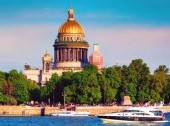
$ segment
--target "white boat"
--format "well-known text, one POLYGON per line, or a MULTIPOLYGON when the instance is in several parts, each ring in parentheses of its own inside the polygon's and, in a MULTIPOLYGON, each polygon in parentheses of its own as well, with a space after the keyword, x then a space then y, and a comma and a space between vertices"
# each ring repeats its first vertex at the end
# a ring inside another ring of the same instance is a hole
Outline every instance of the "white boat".
POLYGON ((90 112, 85 112, 71 111, 59 111, 51 113, 48 115, 53 116, 89 116, 90 112))
POLYGON ((128 108, 120 112, 113 112, 113 113, 97 115, 97 117, 101 118, 104 123, 154 123, 169 122, 165 120, 165 116, 163 112, 162 111, 162 110, 154 108, 155 107, 131 107, 129 108, 128 108))

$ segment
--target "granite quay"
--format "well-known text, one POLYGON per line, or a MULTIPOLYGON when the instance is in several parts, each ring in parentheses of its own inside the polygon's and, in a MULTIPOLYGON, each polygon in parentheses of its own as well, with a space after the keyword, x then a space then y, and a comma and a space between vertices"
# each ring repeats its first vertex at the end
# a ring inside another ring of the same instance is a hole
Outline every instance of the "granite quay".
MULTIPOLYGON (((65 110, 67 109, 61 109, 58 107, 39 107, 23 106, 0 106, 0 116, 47 116, 50 114, 48 113, 55 112, 65 110)), ((107 113, 120 111, 128 107, 129 106, 86 106, 88 107, 84 106, 80 106, 82 107, 76 107, 76 111, 86 111, 90 112, 90 115, 93 116, 97 115, 98 114, 102 114, 107 113)), ((170 106, 164 106, 161 108, 163 111, 170 112, 170 106)))

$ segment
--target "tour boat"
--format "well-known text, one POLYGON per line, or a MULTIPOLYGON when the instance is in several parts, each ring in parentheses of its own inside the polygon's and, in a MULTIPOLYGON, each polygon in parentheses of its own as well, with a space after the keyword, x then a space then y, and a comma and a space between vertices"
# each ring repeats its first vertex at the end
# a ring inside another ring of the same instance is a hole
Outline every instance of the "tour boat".
POLYGON ((120 112, 113 112, 113 113, 97 115, 104 123, 155 123, 168 122, 165 120, 165 116, 162 110, 154 108, 155 107, 132 107, 128 108, 120 112))
POLYGON ((89 112, 85 112, 71 111, 56 111, 58 112, 53 112, 48 115, 53 116, 89 116, 90 113, 89 112))

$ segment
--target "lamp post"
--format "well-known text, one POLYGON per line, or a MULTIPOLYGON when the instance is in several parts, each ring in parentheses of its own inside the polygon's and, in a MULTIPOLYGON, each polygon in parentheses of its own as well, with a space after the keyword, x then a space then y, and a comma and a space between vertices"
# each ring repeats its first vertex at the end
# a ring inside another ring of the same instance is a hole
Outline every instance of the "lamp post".
POLYGON ((54 88, 53 91, 53 105, 51 106, 54 106, 54 88))
POLYGON ((65 91, 63 92, 64 94, 63 98, 64 96, 64 109, 65 107, 65 91))
POLYGON ((66 97, 64 89, 62 94, 63 98, 63 103, 65 109, 65 95, 66 97))

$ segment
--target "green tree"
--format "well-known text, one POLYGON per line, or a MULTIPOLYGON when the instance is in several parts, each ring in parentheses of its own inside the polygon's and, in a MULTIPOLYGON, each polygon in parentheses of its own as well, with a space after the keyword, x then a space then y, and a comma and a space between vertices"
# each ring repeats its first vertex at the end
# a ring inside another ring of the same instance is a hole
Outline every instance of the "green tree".
POLYGON ((94 104, 99 102, 100 100, 101 102, 101 97, 100 84, 99 86, 97 76, 98 72, 96 66, 91 65, 87 65, 83 71, 81 72, 75 73, 73 76, 73 84, 75 85, 76 89, 75 98, 78 103, 85 104, 94 104))
POLYGON ((56 91, 58 90, 57 87, 57 86, 60 82, 60 78, 57 74, 53 74, 49 81, 46 83, 46 86, 41 88, 40 90, 41 94, 40 92, 41 99, 45 101, 46 102, 50 102, 51 105, 54 103, 56 98, 55 97, 57 93, 56 91))
POLYGON ((130 96, 130 97, 133 103, 134 101, 134 104, 137 100, 136 99, 137 94, 137 90, 136 86, 138 82, 137 83, 137 79, 134 71, 133 71, 127 66, 123 65, 122 68, 122 83, 119 91, 120 93, 119 92, 120 96, 120 101, 118 102, 122 101, 122 98, 127 95, 130 96))
POLYGON ((170 75, 168 75, 168 78, 167 82, 168 80, 167 85, 168 86, 164 87, 163 96, 165 103, 169 104, 170 102, 170 89, 169 91, 170 87, 170 75))
POLYGON ((30 102, 29 101, 29 91, 27 87, 27 83, 22 80, 18 80, 20 81, 16 81, 18 82, 14 84, 14 91, 13 95, 17 100, 19 104, 24 103, 30 102))
POLYGON ((7 104, 8 102, 8 97, 0 92, 0 104, 7 104))
POLYGON ((163 72, 167 74, 168 72, 169 74, 169 68, 166 67, 166 65, 160 65, 154 72, 154 73, 159 72, 163 72))
POLYGON ((3 94, 8 95, 6 96, 11 96, 13 92, 13 86, 10 80, 7 80, 6 82, 5 80, 2 86, 2 90, 3 94))
POLYGON ((165 65, 161 65, 163 66, 159 66, 155 71, 151 79, 151 83, 150 88, 151 89, 150 94, 152 102, 158 102, 163 100, 165 99, 166 101, 168 97, 169 99, 169 91, 168 86, 169 88, 170 76, 166 73, 168 73, 168 67, 167 69, 165 65))
POLYGON ((148 66, 147 68, 147 64, 142 62, 144 61, 141 59, 134 59, 136 60, 132 60, 132 62, 129 66, 130 72, 131 70, 134 76, 137 80, 136 79, 136 84, 135 84, 137 91, 136 100, 141 103, 146 102, 144 101, 149 101, 150 99, 149 93, 150 77, 150 71, 148 66))
POLYGON ((106 78, 105 80, 106 84, 104 85, 105 87, 104 86, 105 90, 105 99, 108 104, 112 103, 113 101, 117 101, 116 97, 120 86, 121 86, 121 74, 120 72, 121 68, 117 66, 113 66, 115 67, 110 67, 103 69, 102 74, 104 74, 105 78, 106 78))
POLYGON ((33 102, 37 101, 40 101, 41 97, 40 99, 40 87, 36 82, 31 80, 27 80, 28 84, 29 96, 29 101, 35 101, 33 102))
POLYGON ((29 92, 29 83, 26 77, 20 72, 20 73, 16 71, 18 70, 11 70, 8 75, 7 77, 11 82, 13 86, 13 92, 12 96, 15 97, 15 98, 19 104, 21 103, 25 103, 29 102, 29 98, 30 100, 29 95, 30 97, 29 92))
POLYGON ((105 74, 100 73, 99 72, 97 76, 98 78, 98 84, 99 84, 101 89, 101 93, 102 99, 101 100, 103 101, 100 101, 104 104, 106 104, 106 97, 107 85, 107 81, 108 81, 104 75, 105 74))
POLYGON ((75 102, 75 86, 74 88, 75 85, 73 83, 73 78, 72 80, 73 74, 72 70, 71 72, 64 72, 61 78, 61 84, 62 90, 61 94, 63 98, 62 101, 63 102, 69 103, 70 102, 75 102))
POLYGON ((13 97, 12 96, 8 96, 7 99, 7 103, 10 105, 17 105, 17 100, 13 97))
POLYGON ((0 92, 2 90, 2 86, 4 82, 5 80, 6 82, 6 73, 0 71, 0 92))

